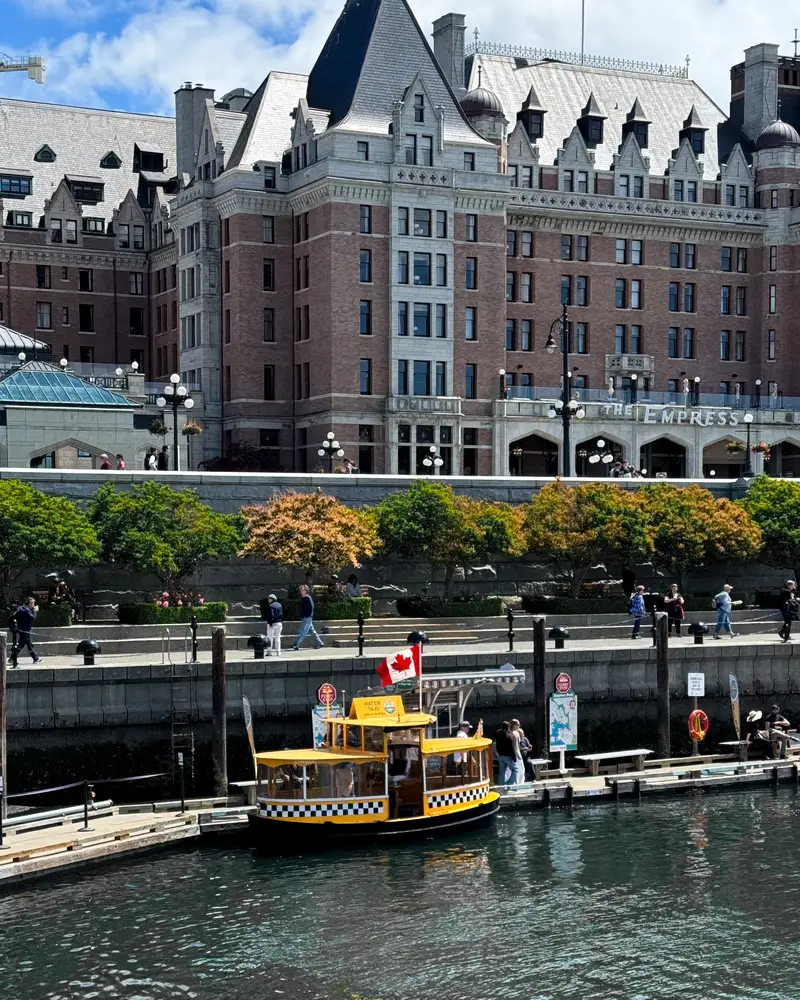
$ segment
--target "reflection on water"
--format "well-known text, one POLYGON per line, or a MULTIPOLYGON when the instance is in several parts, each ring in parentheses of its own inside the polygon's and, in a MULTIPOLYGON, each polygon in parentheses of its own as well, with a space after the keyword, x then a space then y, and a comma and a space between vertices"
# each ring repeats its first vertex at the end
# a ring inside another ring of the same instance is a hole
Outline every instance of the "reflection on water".
POLYGON ((177 850, 32 884, 0 899, 0 999, 5 1000, 162 1000, 185 997, 204 1000, 429 1000, 661 1000, 701 996, 709 1000, 794 1000, 799 996, 800 914, 796 904, 800 875, 792 857, 800 800, 792 790, 730 794, 501 817, 494 831, 463 839, 311 857, 271 859, 232 845, 177 850))

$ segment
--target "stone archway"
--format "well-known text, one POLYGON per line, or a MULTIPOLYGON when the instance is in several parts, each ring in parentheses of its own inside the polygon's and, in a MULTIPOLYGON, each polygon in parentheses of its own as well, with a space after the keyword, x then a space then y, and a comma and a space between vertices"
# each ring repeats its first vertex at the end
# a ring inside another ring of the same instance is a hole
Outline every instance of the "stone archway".
POLYGON ((769 461, 765 461, 765 470, 769 475, 779 478, 795 478, 800 479, 800 446, 789 440, 784 440, 771 446, 769 461))
POLYGON ((670 437, 664 436, 652 440, 641 446, 639 468, 643 470, 648 478, 660 478, 681 479, 687 477, 687 448, 670 437))
POLYGON ((96 445, 70 437, 36 449, 29 454, 29 464, 31 468, 84 468, 91 469, 99 466, 99 458, 102 453, 102 449, 96 445))
POLYGON ((739 479, 742 475, 746 465, 746 441, 737 434, 733 433, 704 447, 703 452, 702 469, 704 478, 739 479), (731 455, 728 451, 728 441, 735 441, 741 444, 742 450, 731 455))
POLYGON ((575 475, 579 477, 594 478, 607 477, 614 462, 624 461, 625 446, 620 442, 611 438, 608 434, 604 433, 590 437, 576 445, 574 460, 575 475), (613 462, 591 461, 593 456, 604 456, 609 454, 613 456, 613 462))
POLYGON ((509 448, 509 467, 511 476, 544 477, 554 477, 558 475, 559 455, 559 449, 557 443, 537 434, 532 434, 513 442, 509 448))

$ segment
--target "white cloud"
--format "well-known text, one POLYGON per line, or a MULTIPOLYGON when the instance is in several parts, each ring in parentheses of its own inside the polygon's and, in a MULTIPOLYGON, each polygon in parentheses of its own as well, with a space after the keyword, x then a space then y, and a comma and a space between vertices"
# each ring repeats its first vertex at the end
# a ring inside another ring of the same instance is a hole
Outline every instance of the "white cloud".
MULTIPOLYGON (((4 93, 59 101, 113 104, 120 93, 129 95, 124 104, 135 109, 170 113, 174 90, 185 80, 205 83, 222 93, 239 85, 254 89, 272 67, 308 73, 343 4, 339 0, 111 0, 118 20, 121 12, 128 18, 116 34, 107 35, 91 28, 53 45, 31 39, 29 48, 48 57, 48 77, 44 88, 35 88, 22 79, 0 78, 4 93)), ((744 47, 763 41, 781 42, 783 52, 789 52, 796 15, 796 0, 674 0, 656 16, 643 16, 643 0, 586 0, 586 49, 588 53, 680 65, 687 53, 692 56, 691 75, 724 109, 728 106, 729 66, 742 60, 744 47)), ((430 0, 410 0, 425 33, 430 32, 432 18, 453 8, 467 15, 469 41, 476 25, 483 40, 575 51, 580 47, 580 0, 542 0, 524 5, 515 0, 473 0, 431 8, 430 0)), ((33 0, 40 7, 50 5, 55 12, 87 4, 90 0, 33 0)))

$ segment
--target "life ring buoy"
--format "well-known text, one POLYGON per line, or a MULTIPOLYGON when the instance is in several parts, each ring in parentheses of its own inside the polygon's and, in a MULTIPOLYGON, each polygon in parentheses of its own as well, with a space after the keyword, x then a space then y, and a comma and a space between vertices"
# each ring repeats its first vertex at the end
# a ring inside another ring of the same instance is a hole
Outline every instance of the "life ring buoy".
POLYGON ((704 711, 697 709, 690 713, 688 724, 690 737, 694 742, 700 742, 706 737, 709 727, 709 719, 704 711))

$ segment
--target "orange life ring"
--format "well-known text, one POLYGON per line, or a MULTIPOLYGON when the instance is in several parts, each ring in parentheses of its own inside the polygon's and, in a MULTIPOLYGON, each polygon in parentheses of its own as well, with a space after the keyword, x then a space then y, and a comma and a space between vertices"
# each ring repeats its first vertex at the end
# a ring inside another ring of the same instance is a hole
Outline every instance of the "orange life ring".
POLYGON ((698 709, 691 712, 688 723, 690 738, 695 742, 699 742, 704 739, 708 732, 709 726, 709 719, 704 711, 698 709))

